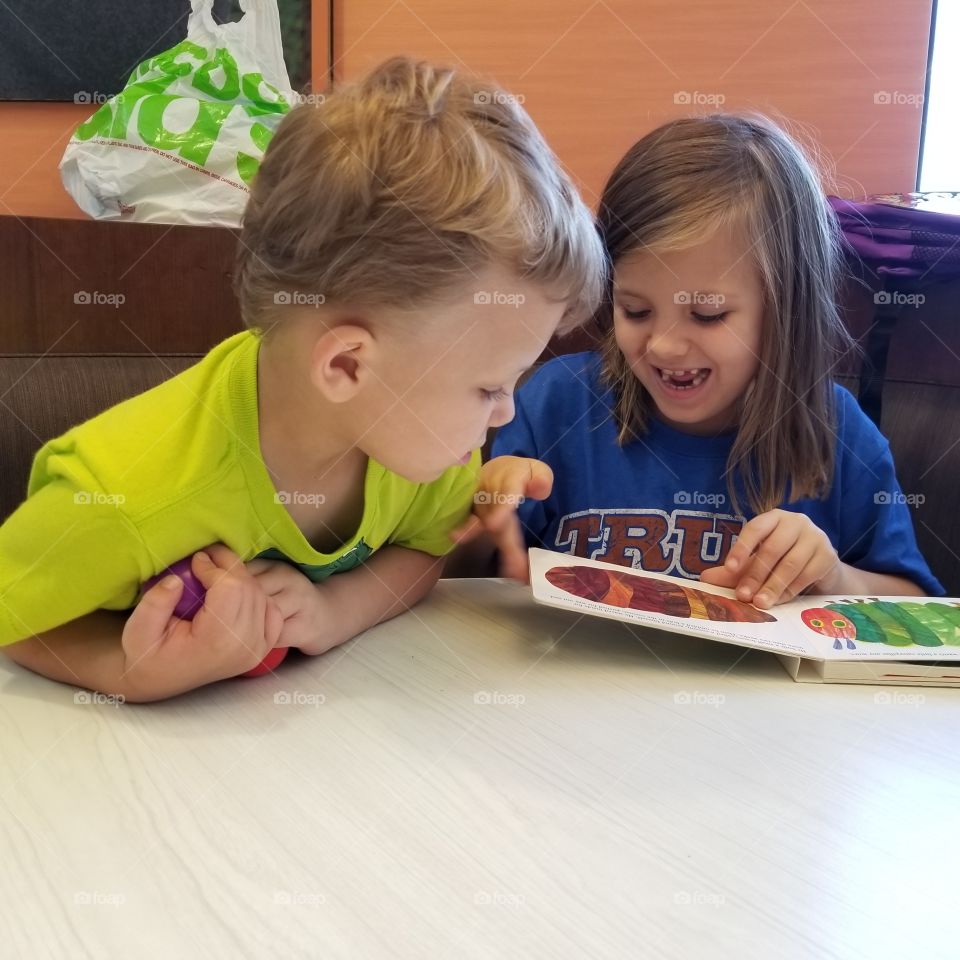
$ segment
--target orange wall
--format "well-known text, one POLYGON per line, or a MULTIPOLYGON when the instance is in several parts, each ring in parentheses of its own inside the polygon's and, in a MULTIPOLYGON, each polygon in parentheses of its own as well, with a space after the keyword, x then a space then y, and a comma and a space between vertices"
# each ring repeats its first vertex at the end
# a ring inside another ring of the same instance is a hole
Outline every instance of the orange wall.
MULTIPOLYGON (((874 95, 880 91, 912 97, 923 92, 931 0, 808 0, 774 5, 758 0, 541 0, 487 0, 482 5, 444 0, 314 0, 314 89, 323 89, 329 2, 333 2, 335 74, 351 78, 390 54, 404 52, 460 66, 490 76, 520 96, 592 203, 615 161, 635 138, 672 116, 710 109, 709 104, 676 104, 676 94, 721 97, 724 110, 756 109, 773 114, 816 143, 836 165, 838 191, 848 195, 913 189, 922 111, 911 104, 875 104, 874 95)), ((60 186, 57 165, 70 132, 91 110, 88 105, 0 103, 0 215, 84 217, 60 186)))
POLYGON ((793 4, 746 0, 541 0, 519 4, 512 0, 490 0, 478 5, 429 0, 398 4, 391 0, 334 0, 336 75, 353 77, 388 55, 402 51, 488 74, 519 95, 557 153, 578 179, 588 200, 593 201, 617 159, 634 140, 667 119, 691 112, 710 112, 711 107, 674 104, 675 93, 723 95, 722 110, 759 110, 791 123, 794 130, 816 141, 837 166, 839 190, 847 195, 914 189, 922 111, 917 106, 874 104, 875 92, 923 94, 931 0, 800 0, 793 4))
POLYGON ((0 103, 0 141, 3 145, 0 155, 0 215, 87 218, 64 190, 60 181, 58 166, 71 133, 93 110, 92 106, 67 103, 0 103))

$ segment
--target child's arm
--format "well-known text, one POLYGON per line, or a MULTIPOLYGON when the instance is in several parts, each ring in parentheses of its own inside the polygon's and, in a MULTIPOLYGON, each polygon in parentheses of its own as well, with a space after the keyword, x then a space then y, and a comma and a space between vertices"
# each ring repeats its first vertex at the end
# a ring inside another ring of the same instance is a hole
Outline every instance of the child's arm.
POLYGON ((214 681, 238 675, 256 665, 276 644, 282 625, 279 611, 233 552, 219 545, 194 556, 193 571, 207 590, 204 606, 191 623, 172 616, 184 584, 177 577, 167 578, 149 590, 129 616, 100 610, 48 631, 2 648, 13 661, 48 678, 118 696, 130 702, 144 702, 168 698, 214 681))
POLYGON ((553 472, 547 464, 535 459, 513 456, 499 456, 483 464, 479 475, 473 515, 451 536, 459 545, 451 560, 451 569, 464 576, 489 576, 495 564, 495 556, 499 553, 500 575, 524 582, 529 578, 526 543, 517 510, 526 498, 542 500, 549 496, 553 485, 553 472))
POLYGON ((125 622, 124 614, 107 611, 98 611, 48 631, 0 648, 10 660, 36 673, 57 681, 129 699, 127 685, 124 681, 125 658, 121 640, 125 622))
POLYGON ((332 576, 320 583, 312 583, 303 573, 286 563, 256 559, 247 565, 266 593, 277 605, 283 617, 283 628, 277 645, 298 647, 304 653, 317 655, 343 643, 375 625, 408 610, 427 594, 437 581, 443 566, 443 558, 397 545, 389 545, 380 549, 361 566, 332 576))
POLYGON ((832 572, 816 584, 816 592, 822 594, 839 594, 885 596, 923 596, 924 592, 917 584, 905 577, 862 570, 840 560, 832 572))

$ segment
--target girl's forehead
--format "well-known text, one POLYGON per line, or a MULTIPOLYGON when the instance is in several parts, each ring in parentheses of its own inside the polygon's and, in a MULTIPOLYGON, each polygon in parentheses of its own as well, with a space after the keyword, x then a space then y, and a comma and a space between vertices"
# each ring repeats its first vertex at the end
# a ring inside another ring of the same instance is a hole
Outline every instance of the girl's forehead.
POLYGON ((624 255, 614 264, 613 281, 615 287, 625 289, 640 284, 648 286, 676 283, 718 287, 752 285, 760 280, 753 247, 742 234, 731 233, 723 237, 716 235, 703 243, 681 249, 661 249, 637 248, 624 255))

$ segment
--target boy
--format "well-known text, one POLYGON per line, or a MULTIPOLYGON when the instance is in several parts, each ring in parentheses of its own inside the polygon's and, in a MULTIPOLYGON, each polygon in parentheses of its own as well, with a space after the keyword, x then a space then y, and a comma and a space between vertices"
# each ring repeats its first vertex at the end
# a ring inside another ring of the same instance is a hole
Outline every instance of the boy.
POLYGON ((453 531, 469 514, 483 436, 513 416, 511 389, 554 332, 589 314, 599 294, 603 255, 590 216, 530 121, 510 96, 453 73, 398 57, 316 106, 299 106, 284 119, 264 157, 246 209, 234 281, 247 330, 221 343, 191 369, 48 442, 35 458, 26 502, 0 527, 0 645, 13 660, 47 677, 140 701, 159 700, 254 667, 274 646, 294 646, 316 655, 418 602, 436 580, 453 531), (203 608, 191 622, 172 616, 183 582, 171 575, 147 592, 131 614, 141 582, 190 553, 194 572, 208 590, 203 608))

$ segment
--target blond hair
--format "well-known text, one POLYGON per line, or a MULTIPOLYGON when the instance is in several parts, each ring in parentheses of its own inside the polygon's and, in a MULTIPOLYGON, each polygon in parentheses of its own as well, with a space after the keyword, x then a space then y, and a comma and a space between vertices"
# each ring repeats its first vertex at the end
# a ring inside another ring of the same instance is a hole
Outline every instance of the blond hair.
POLYGON ((398 56, 381 65, 360 82, 342 86, 319 103, 295 106, 280 124, 258 171, 244 217, 233 281, 246 325, 259 329, 280 319, 292 293, 321 295, 325 302, 410 308, 441 299, 491 264, 501 264, 519 277, 542 284, 547 294, 567 304, 560 332, 571 329, 594 312, 602 290, 603 251, 590 214, 527 114, 514 98, 495 87, 453 71, 398 56))
MULTIPOLYGON (((813 168, 798 145, 783 130, 765 118, 717 115, 673 121, 651 132, 630 149, 611 175, 600 202, 598 225, 612 268, 628 252, 680 250, 705 241, 723 224, 736 224, 751 241, 751 253, 760 276, 765 298, 758 373, 742 404, 737 434, 727 467, 727 483, 734 509, 739 509, 735 480, 741 480, 750 508, 757 514, 801 498, 827 496, 833 477, 836 426, 831 375, 851 343, 835 304, 840 263, 838 229, 813 168)), ((619 443, 623 444, 645 433, 655 402, 630 369, 614 338, 611 272, 596 319, 605 334, 603 349, 604 380, 612 387, 619 443)))

